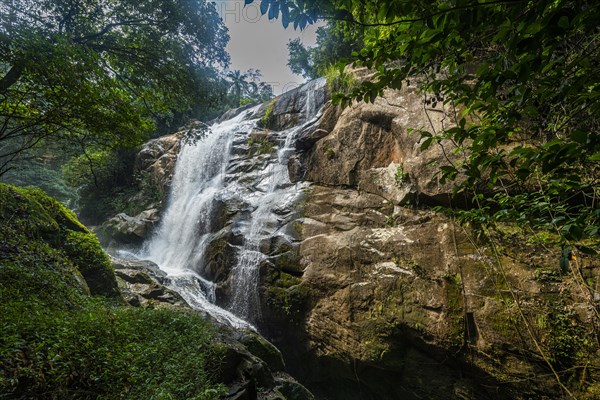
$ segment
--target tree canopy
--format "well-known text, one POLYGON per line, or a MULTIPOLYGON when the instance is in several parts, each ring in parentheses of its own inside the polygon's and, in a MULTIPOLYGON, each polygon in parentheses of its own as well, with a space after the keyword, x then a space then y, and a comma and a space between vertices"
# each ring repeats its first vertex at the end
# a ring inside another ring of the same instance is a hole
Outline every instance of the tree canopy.
POLYGON ((235 108, 247 104, 258 102, 265 102, 273 97, 273 89, 271 85, 260 81, 262 75, 260 71, 252 68, 244 72, 239 70, 227 71, 225 80, 229 87, 229 104, 235 108))
POLYGON ((302 75, 306 78, 314 79, 318 77, 326 74, 327 68, 339 62, 349 62, 353 52, 358 51, 364 46, 363 39, 363 28, 344 21, 334 21, 329 22, 326 26, 319 27, 316 32, 316 46, 306 48, 298 37, 288 43, 288 48, 289 54, 288 65, 293 73, 302 75))
POLYGON ((6 170, 17 155, 45 140, 67 139, 72 142, 118 147, 127 147, 138 143, 153 127, 153 121, 162 114, 190 107, 201 94, 210 102, 211 87, 222 84, 215 69, 227 67, 229 60, 225 48, 229 37, 213 5, 203 0, 151 0, 142 2, 131 0, 5 0, 0 5, 0 174, 6 170))
POLYGON ((443 131, 422 131, 422 148, 443 145, 442 139, 450 140, 464 156, 463 162, 443 166, 440 171, 442 180, 466 178, 457 190, 469 190, 477 207, 459 215, 474 222, 517 221, 531 227, 551 230, 558 233, 563 243, 577 243, 581 251, 594 251, 580 242, 585 239, 599 239, 600 210, 598 206, 600 147, 600 32, 597 25, 600 15, 596 2, 591 0, 452 0, 418 1, 395 0, 383 1, 335 0, 315 1, 261 0, 261 9, 273 18, 280 17, 284 26, 292 23, 301 29, 320 18, 346 21, 365 30, 364 48, 353 53, 351 62, 375 70, 375 78, 355 88, 349 93, 338 93, 333 98, 344 106, 360 99, 372 103, 385 88, 400 88, 408 79, 420 77, 421 88, 455 109, 455 126, 443 131))

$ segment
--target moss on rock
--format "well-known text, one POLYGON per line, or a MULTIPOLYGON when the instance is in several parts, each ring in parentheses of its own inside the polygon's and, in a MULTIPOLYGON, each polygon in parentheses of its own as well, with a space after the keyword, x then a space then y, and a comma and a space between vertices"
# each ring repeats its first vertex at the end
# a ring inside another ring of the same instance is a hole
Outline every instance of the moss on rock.
POLYGON ((303 285, 302 279, 294 276, 279 269, 271 267, 267 278, 265 292, 267 304, 275 311, 284 315, 292 321, 298 322, 303 319, 308 307, 310 296, 310 289, 303 285))
POLYGON ((8 288, 5 283, 4 290, 14 290, 20 297, 37 296, 42 287, 47 291, 41 294, 48 298, 63 298, 67 304, 74 300, 75 292, 85 294, 88 290, 92 293, 109 297, 118 297, 119 293, 116 280, 108 257, 103 251, 96 237, 78 221, 74 214, 60 203, 46 195, 40 189, 24 189, 0 183, 0 251, 2 261, 0 271, 0 275, 10 275, 16 271, 23 277, 28 276, 32 279, 19 279, 8 281, 14 283, 15 287, 8 288))

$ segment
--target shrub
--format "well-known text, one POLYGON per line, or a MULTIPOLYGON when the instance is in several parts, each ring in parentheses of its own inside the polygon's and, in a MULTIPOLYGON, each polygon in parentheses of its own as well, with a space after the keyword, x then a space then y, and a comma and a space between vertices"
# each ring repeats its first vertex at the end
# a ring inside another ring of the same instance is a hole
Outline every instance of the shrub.
POLYGON ((182 311, 111 307, 99 301, 90 301, 72 310, 49 309, 43 304, 34 301, 2 304, 3 337, 0 343, 0 392, 20 398, 57 399, 194 399, 202 400, 217 399, 223 392, 223 387, 214 383, 210 372, 216 369, 220 356, 218 347, 211 344, 212 330, 200 316, 182 311))

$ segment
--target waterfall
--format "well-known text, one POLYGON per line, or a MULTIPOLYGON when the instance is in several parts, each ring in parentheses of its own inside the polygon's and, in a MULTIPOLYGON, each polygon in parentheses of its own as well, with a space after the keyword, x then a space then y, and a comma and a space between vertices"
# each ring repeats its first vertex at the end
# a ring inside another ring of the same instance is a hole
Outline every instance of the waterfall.
POLYGON ((281 225, 281 215, 274 210, 291 209, 307 183, 293 184, 289 180, 287 167, 288 159, 293 152, 297 133, 318 118, 323 96, 314 95, 324 89, 324 79, 309 82, 298 90, 306 96, 298 126, 278 132, 262 132, 257 127, 256 114, 260 106, 249 109, 226 121, 214 124, 209 135, 196 143, 183 144, 177 160, 167 207, 158 230, 152 238, 145 243, 139 257, 151 260, 167 273, 173 289, 179 292, 191 306, 206 311, 218 319, 234 326, 246 326, 260 319, 259 286, 260 264, 267 258, 260 250, 261 241, 273 234, 281 225), (238 239, 228 241, 221 251, 233 256, 234 263, 225 281, 215 282, 215 274, 206 263, 207 251, 216 240, 223 240, 224 232, 238 239), (258 133, 269 139, 264 154, 252 155, 252 135, 258 133), (217 300, 216 284, 228 285, 229 295, 224 310, 214 304, 217 300), (238 216, 223 227, 223 214, 228 212, 238 216))

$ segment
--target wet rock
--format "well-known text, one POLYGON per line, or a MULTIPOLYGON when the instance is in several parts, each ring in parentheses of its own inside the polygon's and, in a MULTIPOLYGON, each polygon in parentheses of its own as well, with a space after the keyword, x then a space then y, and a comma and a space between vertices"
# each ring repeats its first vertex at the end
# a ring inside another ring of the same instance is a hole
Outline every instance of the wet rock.
POLYGON ((294 155, 289 158, 288 163, 288 170, 289 178, 292 183, 295 183, 303 180, 305 174, 305 170, 303 166, 302 162, 299 156, 294 155))
POLYGON ((221 122, 226 121, 233 118, 238 115, 242 112, 255 106, 255 104, 247 104, 249 105, 244 105, 244 106, 229 110, 222 114, 220 117, 213 121, 214 122, 221 122))
POLYGON ((269 102, 263 104, 256 113, 254 117, 263 118, 265 114, 269 113, 269 122, 267 128, 271 130, 280 131, 297 126, 305 122, 308 115, 318 110, 318 107, 326 101, 329 95, 325 87, 325 82, 323 78, 318 80, 312 81, 302 88, 297 88, 289 91, 269 102))
POLYGON ((225 399, 274 400, 309 400, 314 399, 313 395, 293 378, 283 371, 284 365, 279 351, 258 334, 248 331, 236 334, 228 330, 220 332, 221 339, 226 345, 223 359, 219 369, 216 373, 217 380, 226 384, 230 388, 225 399))
POLYGON ((248 350, 252 354, 266 362, 270 370, 274 372, 285 371, 285 365, 281 354, 276 347, 261 336, 253 332, 247 331, 242 331, 237 338, 248 350))
POLYGON ((227 227, 212 235, 210 239, 206 242, 207 249, 203 260, 202 261, 204 274, 206 278, 218 284, 222 283, 228 279, 232 266, 235 265, 236 255, 235 246, 231 243, 236 241, 232 233, 231 229, 227 227))
POLYGON ((115 241, 119 243, 128 244, 139 244, 148 237, 159 220, 159 210, 155 209, 150 209, 144 211, 133 217, 129 216, 125 213, 121 213, 110 219, 101 226, 99 235, 105 244, 115 241))
POLYGON ((315 398, 311 392, 305 387, 296 381, 288 377, 290 376, 282 376, 280 377, 276 377, 275 382, 277 390, 283 394, 287 400, 314 400, 315 398))
POLYGON ((166 275, 155 263, 145 260, 128 260, 111 257, 112 264, 115 269, 115 273, 122 295, 126 302, 133 306, 138 307, 151 305, 157 307, 189 307, 184 299, 176 292, 166 287, 166 275))

